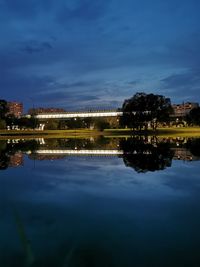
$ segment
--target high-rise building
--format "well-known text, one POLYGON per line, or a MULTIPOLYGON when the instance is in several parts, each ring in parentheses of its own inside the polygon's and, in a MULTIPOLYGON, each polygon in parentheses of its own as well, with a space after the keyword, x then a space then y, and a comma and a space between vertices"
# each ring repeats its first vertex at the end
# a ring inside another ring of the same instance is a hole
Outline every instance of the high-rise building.
POLYGON ((8 102, 7 105, 9 111, 8 111, 7 115, 14 115, 16 117, 20 117, 23 113, 23 104, 19 102, 8 102))

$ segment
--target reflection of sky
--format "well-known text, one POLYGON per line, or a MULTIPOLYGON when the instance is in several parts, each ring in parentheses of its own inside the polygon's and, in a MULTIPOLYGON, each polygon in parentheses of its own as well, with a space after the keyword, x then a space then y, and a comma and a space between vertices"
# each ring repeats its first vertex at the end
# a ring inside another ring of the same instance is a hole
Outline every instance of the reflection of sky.
POLYGON ((93 106, 111 106, 118 107, 124 99, 131 96, 137 91, 150 91, 168 96, 179 102, 187 100, 199 100, 199 87, 200 83, 199 74, 199 46, 200 42, 199 35, 199 13, 200 3, 196 0, 170 0, 166 1, 156 0, 152 1, 146 0, 139 1, 99 0, 95 1, 87 0, 66 1, 40 0, 22 0, 0 0, 0 15, 1 19, 0 28, 1 41, 0 48, 0 69, 1 77, 0 81, 1 97, 12 99, 23 100, 27 106, 32 106, 33 102, 37 105, 53 105, 71 108, 93 106))
POLYGON ((5 184, 7 190, 12 191, 11 198, 22 198, 30 197, 38 201, 59 201, 59 198, 66 197, 66 192, 72 194, 77 191, 83 194, 124 199, 129 198, 139 198, 152 199, 174 197, 174 198, 187 196, 196 192, 199 188, 199 162, 193 162, 173 161, 172 167, 167 169, 155 172, 139 173, 135 172, 132 168, 125 167, 122 158, 112 157, 66 157, 65 159, 52 161, 35 161, 26 159, 25 168, 13 169, 9 169, 5 172, 1 173, 2 177, 6 173, 5 184), (12 187, 9 186, 12 182, 12 187))
POLYGON ((172 167, 162 171, 142 173, 138 174, 133 169, 125 167, 122 158, 101 157, 97 158, 81 157, 70 157, 66 159, 51 161, 31 161, 26 158, 24 167, 13 169, 11 168, 1 172, 1 183, 0 206, 1 210, 0 225, 1 240, 0 245, 1 251, 13 254, 17 247, 20 251, 20 244, 17 237, 15 221, 11 209, 16 208, 24 223, 33 248, 37 256, 55 255, 62 246, 97 244, 106 247, 124 263, 118 266, 133 266, 129 262, 139 263, 151 260, 160 263, 153 266, 163 266, 160 261, 167 257, 169 262, 168 266, 172 266, 172 262, 178 260, 182 263, 186 260, 195 260, 197 256, 196 245, 200 237, 199 228, 200 218, 199 199, 200 182, 198 173, 200 169, 199 162, 193 162, 173 161, 172 167), (144 257, 139 258, 142 252, 144 257))

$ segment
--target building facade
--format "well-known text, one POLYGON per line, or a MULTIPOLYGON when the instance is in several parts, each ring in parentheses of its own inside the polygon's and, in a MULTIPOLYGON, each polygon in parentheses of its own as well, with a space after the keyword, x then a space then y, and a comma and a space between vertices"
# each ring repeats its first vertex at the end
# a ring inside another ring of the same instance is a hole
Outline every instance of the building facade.
POLYGON ((174 113, 172 116, 175 117, 184 117, 189 114, 189 113, 192 109, 200 107, 198 103, 186 102, 187 103, 177 104, 172 105, 172 106, 174 113))
POLYGON ((12 115, 16 117, 21 117, 23 113, 23 104, 19 102, 8 102, 7 105, 9 111, 8 111, 7 115, 12 115))

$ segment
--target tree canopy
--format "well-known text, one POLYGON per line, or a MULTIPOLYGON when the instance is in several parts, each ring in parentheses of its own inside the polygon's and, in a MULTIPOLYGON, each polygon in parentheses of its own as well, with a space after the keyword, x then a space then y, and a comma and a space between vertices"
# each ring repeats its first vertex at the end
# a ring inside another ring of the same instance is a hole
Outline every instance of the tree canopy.
POLYGON ((8 111, 7 101, 0 99, 0 119, 4 119, 8 111))
POLYGON ((200 107, 192 109, 186 118, 186 119, 189 124, 200 125, 200 107))
POLYGON ((154 129, 157 125, 157 122, 165 122, 169 120, 170 113, 172 113, 172 108, 170 99, 165 97, 161 95, 148 94, 144 93, 136 93, 134 96, 129 99, 125 100, 122 107, 123 115, 121 123, 122 125, 127 126, 133 128, 138 128, 147 127, 148 122, 152 122, 151 123, 154 129))

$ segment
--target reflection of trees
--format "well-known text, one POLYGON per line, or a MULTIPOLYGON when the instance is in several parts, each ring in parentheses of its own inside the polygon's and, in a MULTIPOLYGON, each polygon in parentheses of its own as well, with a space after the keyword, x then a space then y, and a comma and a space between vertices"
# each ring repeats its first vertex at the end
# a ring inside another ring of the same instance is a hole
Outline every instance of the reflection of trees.
POLYGON ((179 137, 175 138, 147 137, 137 136, 126 139, 120 139, 116 137, 110 138, 105 138, 102 136, 96 136, 98 137, 84 139, 80 138, 56 139, 45 139, 45 142, 39 144, 39 140, 10 140, 8 144, 5 140, 0 141, 0 169, 5 169, 9 167, 15 167, 23 164, 23 152, 29 152, 29 159, 48 160, 61 159, 65 157, 65 155, 43 155, 35 154, 34 152, 39 149, 55 150, 57 149, 88 150, 117 150, 123 150, 124 152, 123 157, 125 165, 133 168, 138 172, 144 172, 149 171, 162 170, 171 165, 172 159, 187 160, 200 160, 200 138, 196 139, 190 138, 188 139, 179 137))
POLYGON ((21 151, 21 152, 32 151, 36 150, 39 146, 36 140, 28 140, 26 141, 21 141, 17 143, 6 143, 6 141, 0 141, 0 170, 4 170, 8 168, 10 164, 12 156, 15 155, 16 152, 21 151))
POLYGON ((1 151, 0 154, 0 170, 4 170, 8 168, 10 160, 10 158, 6 153, 5 151, 1 151))
POLYGON ((200 157, 200 138, 195 138, 197 139, 188 139, 186 146, 187 149, 190 150, 190 151, 194 156, 199 157, 200 157))
POLYGON ((0 141, 0 170, 4 170, 8 168, 9 162, 9 158, 7 154, 7 150, 6 141, 0 141))
POLYGON ((153 142, 148 142, 144 139, 141 137, 134 137, 126 140, 122 140, 120 144, 120 148, 124 151, 123 158, 124 162, 126 166, 134 168, 137 172, 145 172, 149 171, 162 170, 166 168, 171 166, 173 155, 173 153, 170 148, 170 144, 167 142, 159 142, 159 143, 154 140, 150 140, 153 142))
POLYGON ((95 137, 92 141, 89 139, 81 139, 77 138, 69 139, 58 139, 58 143, 57 146, 61 148, 78 149, 104 149, 110 145, 111 141, 112 140, 107 139, 102 136, 97 136, 99 137, 95 137))
POLYGON ((12 154, 18 151, 22 151, 24 152, 28 151, 32 151, 32 152, 40 147, 39 146, 39 145, 37 141, 35 140, 22 140, 17 143, 13 143, 15 144, 11 143, 7 144, 7 150, 11 152, 11 154, 12 154))

